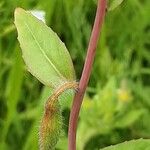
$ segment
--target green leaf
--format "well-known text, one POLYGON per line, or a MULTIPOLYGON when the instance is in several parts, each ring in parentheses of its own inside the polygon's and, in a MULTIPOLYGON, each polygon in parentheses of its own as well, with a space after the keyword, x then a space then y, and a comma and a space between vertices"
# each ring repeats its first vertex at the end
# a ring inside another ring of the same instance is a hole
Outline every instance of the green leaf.
POLYGON ((18 34, 18 40, 19 40, 23 55, 24 60, 28 68, 29 72, 35 76, 37 78, 44 84, 53 87, 60 85, 62 82, 66 82, 68 80, 74 80, 75 76, 74 70, 71 58, 64 44, 59 38, 56 33, 55 33, 45 24, 41 21, 35 17, 29 12, 24 10, 21 8, 17 8, 15 11, 15 24, 17 28, 18 34))
POLYGON ((135 140, 127 141, 123 143, 112 146, 107 147, 100 150, 150 150, 150 140, 148 139, 137 139, 139 140, 135 140))
POLYGON ((110 3, 108 10, 109 11, 111 11, 118 7, 124 0, 114 0, 111 2, 110 3))

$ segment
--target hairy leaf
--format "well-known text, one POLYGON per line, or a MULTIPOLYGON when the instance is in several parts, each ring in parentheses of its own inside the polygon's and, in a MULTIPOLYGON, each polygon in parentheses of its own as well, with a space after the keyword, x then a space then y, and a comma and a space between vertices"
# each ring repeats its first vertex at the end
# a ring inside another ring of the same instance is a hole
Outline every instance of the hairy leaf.
POLYGON ((29 71, 44 84, 50 86, 54 87, 68 80, 74 80, 74 70, 71 58, 64 44, 54 32, 47 26, 41 21, 35 17, 29 12, 24 10, 21 8, 17 8, 15 11, 15 24, 17 28, 18 34, 18 40, 19 40, 23 55, 24 60, 27 66, 29 71))

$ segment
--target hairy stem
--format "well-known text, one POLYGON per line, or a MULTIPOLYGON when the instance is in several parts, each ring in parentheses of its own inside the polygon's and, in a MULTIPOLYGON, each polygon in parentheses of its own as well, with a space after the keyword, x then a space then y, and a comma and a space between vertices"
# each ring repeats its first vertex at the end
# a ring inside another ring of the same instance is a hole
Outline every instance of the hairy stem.
POLYGON ((73 81, 69 81, 62 84, 62 85, 55 89, 53 93, 48 99, 46 103, 46 107, 52 106, 50 105, 55 101, 57 101, 59 96, 65 91, 69 89, 74 89, 72 90, 78 91, 79 84, 78 83, 78 82, 73 81))
POLYGON ((45 106, 45 110, 41 123, 40 127, 39 136, 40 150, 45 150, 54 149, 55 146, 58 141, 59 138, 61 133, 63 123, 61 111, 59 104, 58 98, 61 94, 67 90, 71 89, 76 90, 78 90, 78 83, 74 81, 67 81, 55 89, 52 94, 48 99, 46 102, 45 106))
POLYGON ((91 72, 94 59, 96 50, 96 47, 98 42, 99 34, 101 30, 105 14, 106 10, 106 6, 107 4, 106 0, 98 0, 98 4, 97 9, 95 20, 92 32, 89 43, 87 52, 87 56, 86 57, 84 66, 81 78, 79 84, 79 90, 76 94, 74 98, 74 99, 70 115, 69 125, 68 138, 69 141, 68 145, 68 149, 71 150, 76 150, 76 132, 78 120, 80 110, 83 99, 84 94, 90 77, 91 72))

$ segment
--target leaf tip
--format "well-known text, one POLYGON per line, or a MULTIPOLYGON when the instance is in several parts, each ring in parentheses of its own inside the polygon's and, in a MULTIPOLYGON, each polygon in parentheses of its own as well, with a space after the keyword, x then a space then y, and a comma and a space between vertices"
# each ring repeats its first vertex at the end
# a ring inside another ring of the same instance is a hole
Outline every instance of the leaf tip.
POLYGON ((17 9, 16 7, 14 14, 15 19, 16 21, 16 17, 20 15, 26 11, 22 8, 18 7, 17 9))
POLYGON ((23 9, 19 7, 15 9, 15 15, 20 13, 20 11, 21 13, 23 9))

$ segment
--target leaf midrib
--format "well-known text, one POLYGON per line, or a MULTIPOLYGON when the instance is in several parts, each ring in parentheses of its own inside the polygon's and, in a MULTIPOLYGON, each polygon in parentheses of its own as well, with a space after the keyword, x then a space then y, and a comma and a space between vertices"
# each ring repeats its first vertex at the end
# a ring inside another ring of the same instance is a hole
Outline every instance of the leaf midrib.
POLYGON ((40 45, 36 37, 32 31, 27 23, 25 21, 25 25, 31 34, 32 36, 39 48, 41 53, 43 54, 46 59, 56 72, 61 78, 65 78, 64 77, 60 72, 55 66, 51 60, 49 58, 42 47, 40 45))

